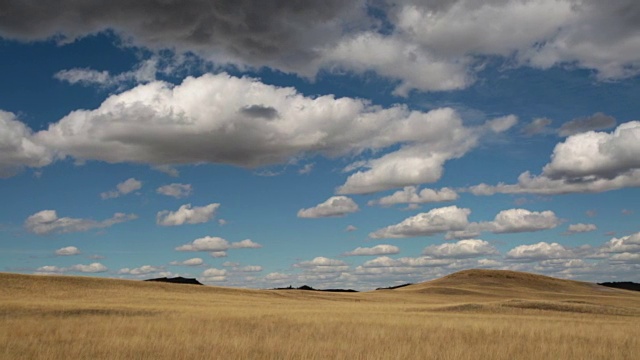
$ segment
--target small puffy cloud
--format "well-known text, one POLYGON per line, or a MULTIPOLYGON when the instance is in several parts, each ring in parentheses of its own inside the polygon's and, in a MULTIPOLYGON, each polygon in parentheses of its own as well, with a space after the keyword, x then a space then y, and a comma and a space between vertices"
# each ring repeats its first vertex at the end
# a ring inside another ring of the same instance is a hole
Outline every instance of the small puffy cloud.
POLYGON ((222 269, 210 268, 203 271, 200 278, 203 282, 222 282, 226 281, 227 269, 222 269))
POLYGON ((530 232, 556 228, 562 221, 558 219, 553 211, 534 212, 524 209, 510 209, 504 210, 498 213, 492 222, 481 223, 481 227, 489 230, 494 233, 509 233, 530 232))
POLYGON ((118 271, 118 274, 127 275, 146 275, 151 273, 155 273, 165 270, 161 267, 159 267, 148 265, 144 265, 137 268, 123 268, 118 271))
POLYGON ((291 279, 291 275, 277 272, 267 274, 264 278, 267 280, 276 282, 280 282, 285 281, 291 279))
POLYGON ((551 259, 568 258, 572 258, 576 256, 572 251, 557 243, 538 242, 540 243, 529 245, 524 245, 518 246, 510 250, 506 255, 506 259, 510 260, 526 262, 538 261, 551 259))
POLYGON ((75 272, 84 273, 99 273, 108 271, 108 268, 102 264, 95 262, 97 263, 86 264, 88 265, 82 264, 73 265, 69 267, 45 266, 40 267, 36 269, 36 273, 48 274, 59 273, 75 272))
POLYGON ((391 245, 381 244, 369 248, 365 247, 359 247, 349 252, 342 254, 345 256, 367 256, 378 255, 397 254, 401 251, 398 247, 391 245))
POLYGON ((218 237, 213 237, 208 236, 196 239, 192 243, 183 245, 175 248, 175 250, 180 251, 208 251, 210 252, 225 251, 231 248, 231 244, 226 240, 222 238, 218 237))
POLYGON ((178 251, 206 251, 214 253, 221 256, 220 252, 224 252, 230 249, 251 248, 261 248, 260 244, 254 242, 249 239, 231 243, 223 238, 207 236, 202 238, 199 238, 190 243, 174 248, 178 251))
POLYGON ((213 251, 209 254, 214 258, 218 258, 227 257, 227 252, 225 251, 213 251))
POLYGON ((510 115, 501 117, 490 120, 485 125, 491 132, 496 133, 501 133, 506 131, 513 127, 518 122, 518 118, 514 115, 510 115))
POLYGON ((192 194, 192 186, 189 184, 173 183, 171 184, 162 186, 157 188, 156 193, 160 194, 173 197, 177 199, 187 197, 192 194))
POLYGON ((311 173, 314 167, 314 164, 312 163, 307 163, 309 164, 305 164, 302 168, 301 167, 298 171, 299 174, 307 174, 311 173))
POLYGON ((137 219, 137 215, 133 214, 115 213, 112 218, 101 221, 86 219, 65 217, 59 218, 55 210, 43 210, 28 217, 24 225, 27 231, 40 235, 44 235, 54 233, 62 233, 81 232, 95 229, 106 228, 116 224, 132 220, 137 219))
POLYGON ((616 121, 613 117, 600 113, 596 113, 591 116, 583 118, 577 118, 563 124, 558 131, 559 135, 564 137, 586 132, 611 128, 616 125, 616 121))
POLYGON ((32 167, 37 168, 45 166, 49 164, 53 161, 53 154, 47 147, 40 144, 33 137, 32 131, 23 123, 18 120, 13 113, 0 110, 0 150, 0 178, 5 178, 13 176, 20 172, 25 167, 32 167))
POLYGON ((352 232, 357 230, 357 227, 353 225, 348 225, 345 229, 346 232, 352 232))
POLYGON ((249 239, 246 239, 238 242, 231 243, 231 248, 236 249, 246 248, 253 249, 260 248, 263 246, 249 239))
POLYGON ((166 174, 172 177, 178 177, 180 173, 179 172, 178 170, 170 165, 157 165, 152 167, 152 169, 166 174))
POLYGON ((594 231, 597 230, 597 226, 594 224, 590 224, 579 223, 575 224, 570 224, 567 231, 562 234, 567 235, 572 235, 577 233, 581 233, 594 231))
POLYGON ((75 68, 62 70, 54 74, 55 79, 74 85, 76 84, 84 86, 98 86, 104 88, 116 87, 121 88, 126 83, 134 81, 137 83, 142 83, 152 81, 156 79, 156 73, 162 69, 158 69, 158 59, 154 57, 143 61, 132 70, 118 74, 113 74, 105 70, 101 71, 88 68, 75 68))
POLYGON ((434 267, 450 265, 452 260, 446 259, 435 259, 431 257, 424 256, 415 258, 411 257, 405 257, 397 259, 394 259, 387 256, 382 256, 377 258, 367 261, 355 270, 357 273, 359 268, 362 273, 362 269, 371 268, 380 268, 395 269, 390 272, 412 272, 416 270, 413 268, 434 267))
POLYGON ((204 263, 203 259, 199 258, 193 258, 182 261, 174 261, 170 263, 171 265, 186 266, 199 266, 203 264, 204 263))
POLYGON ((309 272, 320 273, 329 273, 340 272, 348 270, 349 266, 343 261, 324 257, 317 257, 312 260, 308 261, 303 261, 293 265, 295 267, 302 268, 309 272))
POLYGON ((191 204, 187 204, 183 205, 175 212, 164 210, 157 213, 156 220, 158 225, 165 226, 176 226, 186 224, 195 224, 204 223, 210 221, 215 215, 216 210, 220 207, 220 203, 213 203, 208 205, 200 207, 191 207, 191 204))
POLYGON ((59 256, 68 256, 77 255, 81 253, 80 251, 77 247, 73 246, 67 246, 69 247, 65 247, 55 250, 55 254, 59 256))
POLYGON ((468 224, 467 216, 472 212, 466 208, 459 208, 455 206, 446 207, 433 209, 426 213, 421 213, 406 219, 397 224, 386 227, 371 233, 369 236, 373 238, 401 238, 423 236, 429 236, 449 231, 464 230, 468 224))
POLYGON ((545 118, 537 118, 522 128, 521 133, 526 136, 532 136, 545 133, 548 131, 548 127, 552 122, 552 120, 545 118))
POLYGON ((110 85, 112 78, 108 71, 101 71, 85 68, 73 68, 75 69, 62 70, 53 75, 55 79, 73 84, 91 85, 96 84, 104 86, 110 85))
POLYGON ((240 267, 233 269, 240 272, 260 272, 263 270, 262 266, 253 265, 249 265, 247 266, 240 267))
POLYGON ((134 191, 141 189, 142 185, 142 182, 137 180, 134 178, 130 178, 116 185, 116 190, 101 193, 100 195, 102 199, 116 198, 126 194, 128 194, 134 191))
POLYGON ((45 265, 37 268, 34 273, 37 274, 49 274, 62 273, 66 270, 65 269, 57 266, 47 265, 45 265))
POLYGON ((62 268, 54 266, 45 266, 41 267, 36 270, 37 272, 46 273, 62 273, 69 272, 92 273, 99 273, 108 271, 107 267, 100 263, 95 262, 90 264, 81 264, 73 265, 69 267, 64 267, 62 268))
POLYGON ((440 245, 433 245, 426 247, 423 251, 423 255, 431 256, 435 258, 458 258, 458 259, 484 256, 497 254, 498 252, 496 248, 491 245, 486 241, 477 239, 464 239, 466 240, 461 240, 455 243, 444 243, 440 245))
POLYGON ((453 190, 449 188, 443 188, 439 190, 435 190, 427 188, 418 191, 416 186, 408 186, 401 190, 396 192, 391 195, 383 197, 379 199, 369 201, 368 205, 372 206, 375 205, 388 206, 405 203, 412 204, 417 204, 452 201, 458 199, 458 194, 453 190))
POLYGON ((334 196, 314 207, 299 210, 297 216, 301 218, 311 218, 334 217, 344 216, 350 213, 357 212, 359 209, 358 205, 350 198, 345 196, 334 196))

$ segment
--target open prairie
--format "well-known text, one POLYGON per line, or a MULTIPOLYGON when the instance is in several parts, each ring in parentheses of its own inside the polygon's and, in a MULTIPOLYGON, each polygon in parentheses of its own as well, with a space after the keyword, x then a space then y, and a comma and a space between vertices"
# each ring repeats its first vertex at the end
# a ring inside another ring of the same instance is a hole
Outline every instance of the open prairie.
POLYGON ((0 274, 0 358, 5 359, 460 359, 637 359, 640 352, 640 293, 603 287, 594 284, 555 279, 531 274, 503 271, 467 270, 436 280, 397 289, 357 293, 331 293, 296 290, 255 290, 78 277, 0 274))

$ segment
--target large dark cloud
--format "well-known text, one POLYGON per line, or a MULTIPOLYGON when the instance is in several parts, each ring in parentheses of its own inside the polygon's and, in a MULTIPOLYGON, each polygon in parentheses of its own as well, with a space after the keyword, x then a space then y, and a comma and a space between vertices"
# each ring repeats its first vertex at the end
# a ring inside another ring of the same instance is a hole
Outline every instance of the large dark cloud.
POLYGON ((55 36, 70 40, 94 33, 110 29, 136 44, 152 48, 172 48, 206 53, 252 65, 263 65, 277 61, 280 67, 302 64, 315 56, 314 45, 327 43, 341 35, 345 26, 353 26, 364 17, 365 9, 362 1, 327 0, 323 1, 287 0, 199 0, 189 1, 167 0, 99 0, 95 1, 73 0, 48 1, 30 0, 5 0, 0 3, 0 36, 22 40, 41 40, 55 36))

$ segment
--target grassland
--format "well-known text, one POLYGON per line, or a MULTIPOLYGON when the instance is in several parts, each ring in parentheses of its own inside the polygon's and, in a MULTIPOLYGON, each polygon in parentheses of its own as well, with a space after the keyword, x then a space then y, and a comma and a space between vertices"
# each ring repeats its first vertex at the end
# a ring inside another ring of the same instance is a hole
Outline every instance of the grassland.
POLYGON ((438 280, 397 289, 362 293, 333 293, 298 291, 249 290, 204 286, 168 284, 94 278, 0 274, 0 359, 637 359, 640 352, 640 293, 520 273, 476 270, 454 274, 438 280))

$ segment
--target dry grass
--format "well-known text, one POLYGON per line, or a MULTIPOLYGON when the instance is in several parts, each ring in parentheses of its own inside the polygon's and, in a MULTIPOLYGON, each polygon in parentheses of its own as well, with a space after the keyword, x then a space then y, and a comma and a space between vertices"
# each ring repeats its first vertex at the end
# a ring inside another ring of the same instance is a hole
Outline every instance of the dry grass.
POLYGON ((639 353, 640 294, 626 291, 602 291, 590 285, 570 283, 556 292, 535 291, 540 284, 520 277, 520 286, 478 285, 488 277, 448 283, 420 284, 411 289, 352 294, 293 291, 264 291, 86 278, 0 274, 0 359, 417 359, 636 359, 639 353), (448 288, 456 291, 422 291, 431 287, 448 288), (495 296, 495 289, 516 295, 510 296, 495 296))

